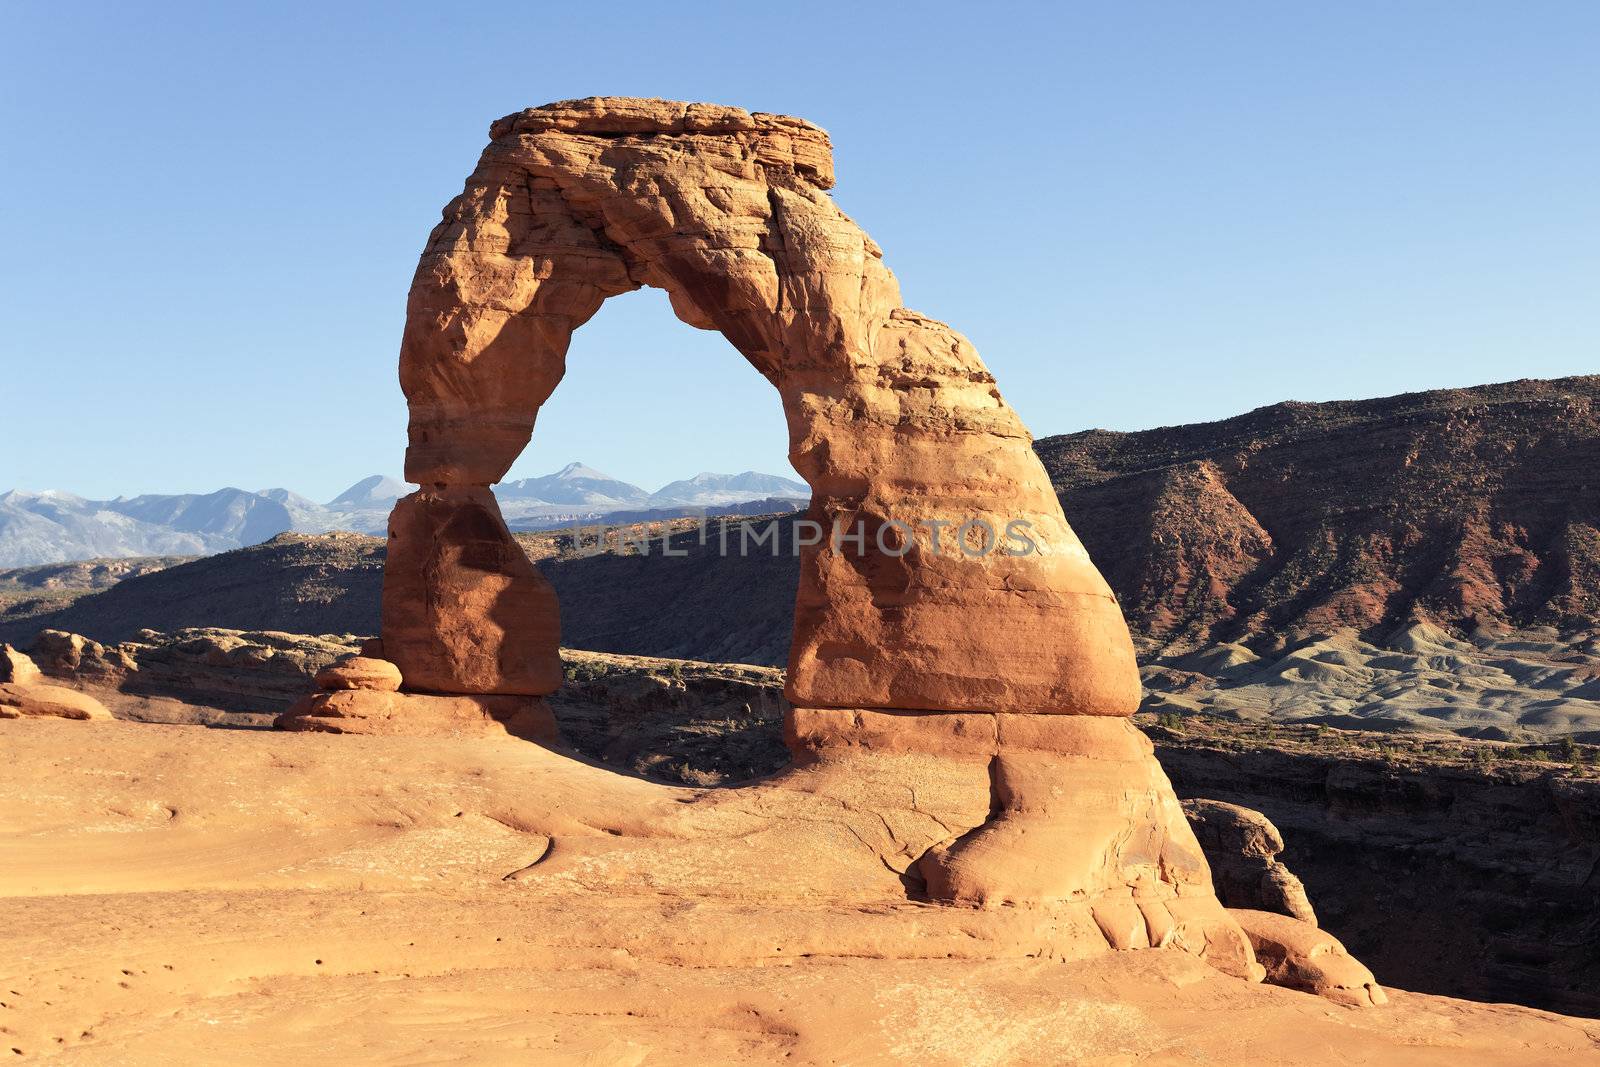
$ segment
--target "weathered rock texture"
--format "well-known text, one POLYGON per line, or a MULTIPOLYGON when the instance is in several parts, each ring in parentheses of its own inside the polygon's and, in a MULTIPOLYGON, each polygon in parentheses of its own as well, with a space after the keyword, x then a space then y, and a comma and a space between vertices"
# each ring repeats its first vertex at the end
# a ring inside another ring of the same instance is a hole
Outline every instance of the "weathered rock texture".
POLYGON ((487 486, 422 491, 399 500, 392 514, 383 593, 383 633, 385 646, 412 689, 437 692, 539 695, 551 693, 560 685, 558 610, 554 592, 511 535, 487 486))
MULTIPOLYGON (((48 679, 91 691, 112 703, 129 704, 112 696, 186 702, 230 713, 275 713, 303 693, 313 675, 350 651, 354 638, 338 635, 311 636, 267 631, 188 629, 169 634, 151 630, 140 631, 134 640, 107 645, 74 633, 52 630, 42 632, 29 651, 48 679)), ((150 717, 136 712, 131 718, 150 717)))
POLYGON ((343 659, 319 671, 314 679, 319 688, 326 690, 364 689, 379 691, 398 691, 403 680, 397 667, 387 660, 364 654, 343 659))
POLYGON ((1359 1064, 1371 1067, 1594 1067, 1600 1024, 1503 1005, 1472 1004, 1397 991, 1382 1011, 1346 1011, 1310 995, 1234 982, 1182 951, 1142 951, 1046 957, 1022 910, 933 907, 910 901, 885 866, 858 862, 870 847, 895 858, 906 836, 956 812, 938 788, 889 790, 918 809, 860 808, 786 789, 693 790, 652 784, 533 745, 478 739, 351 737, 16 721, 0 723, 0 997, 11 1061, 93 1064, 507 1062, 563 1067, 648 1063, 652 1067, 758 1064, 953 1067, 1359 1064))
POLYGON ((94 697, 76 690, 43 684, 21 685, 10 683, 0 683, 0 718, 49 717, 88 721, 93 720, 109 721, 112 717, 108 709, 94 697))
MULTIPOLYGON (((1141 693, 1132 642, 1114 597, 1070 529, 1025 428, 968 342, 948 327, 907 309, 876 245, 826 195, 834 180, 825 132, 798 119, 709 105, 598 97, 528 110, 496 122, 480 163, 429 238, 410 291, 399 373, 410 411, 406 477, 423 488, 397 504, 391 521, 382 609, 382 652, 402 673, 402 692, 330 688, 289 710, 282 726, 343 729, 354 722, 425 731, 456 720, 429 702, 536 700, 560 685, 555 593, 506 530, 491 491, 529 441, 539 409, 561 380, 569 337, 610 297, 647 285, 664 289, 684 323, 721 332, 779 392, 789 426, 791 462, 814 491, 808 515, 820 534, 802 547, 786 691, 796 768, 750 794, 707 801, 692 850, 736 880, 777 861, 837 891, 911 893, 991 912, 989 926, 1058 952, 1177 945, 1238 976, 1261 977, 1247 941, 1213 896, 1208 867, 1148 743, 1128 722, 1141 693), (795 800, 872 815, 853 837, 872 854, 851 859, 801 824, 784 823, 730 868, 722 837, 757 809, 788 810, 795 800)), ((678 876, 704 878, 691 862, 678 876)))
POLYGON ((292 705, 276 722, 280 729, 353 734, 483 736, 509 735, 535 741, 552 742, 558 737, 554 720, 542 698, 487 694, 442 695, 405 693, 385 690, 342 688, 315 693, 292 705))

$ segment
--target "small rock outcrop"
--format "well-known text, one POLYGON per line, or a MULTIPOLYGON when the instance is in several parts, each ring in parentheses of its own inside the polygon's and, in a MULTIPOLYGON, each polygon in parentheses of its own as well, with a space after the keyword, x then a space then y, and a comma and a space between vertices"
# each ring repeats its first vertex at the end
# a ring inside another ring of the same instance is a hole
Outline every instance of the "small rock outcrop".
POLYGON ((1277 857, 1286 847, 1280 833, 1265 815, 1245 807, 1216 800, 1194 799, 1182 801, 1182 808, 1211 866, 1213 885, 1221 902, 1230 909, 1244 908, 1281 913, 1316 927, 1316 915, 1302 883, 1277 857))
POLYGON ((31 658, 9 645, 0 645, 0 683, 19 685, 43 684, 43 675, 31 658))
POLYGON ((420 731, 449 735, 509 735, 535 741, 552 742, 559 736, 551 711, 542 698, 511 694, 431 694, 399 692, 402 678, 399 670, 392 662, 368 654, 343 658, 317 672, 314 680, 320 691, 298 701, 274 721, 278 729, 353 734, 414 734, 420 731))
POLYGON ((1249 937, 1257 959, 1266 968, 1266 982, 1311 993, 1351 1007, 1377 1007, 1388 1003, 1387 996, 1370 971, 1350 954, 1335 937, 1309 923, 1282 914, 1244 909, 1230 909, 1230 914, 1238 921, 1249 937))
POLYGON ((305 691, 308 679, 338 658, 349 653, 356 639, 347 635, 305 635, 268 631, 238 631, 208 628, 165 633, 148 629, 139 631, 131 641, 107 645, 75 633, 53 630, 41 632, 30 651, 45 676, 73 686, 131 697, 169 698, 230 712, 251 713, 277 712, 305 691))
POLYGON ((320 689, 333 691, 346 690, 398 691, 403 680, 397 667, 389 661, 368 655, 359 655, 339 660, 318 672, 313 680, 320 689))
POLYGON ((18 685, 0 682, 0 718, 51 717, 87 721, 112 719, 110 712, 98 699, 76 690, 51 685, 18 685))
POLYGON ((108 709, 96 698, 72 689, 46 684, 42 673, 29 657, 8 645, 0 645, 0 718, 53 717, 77 720, 108 720, 112 717, 108 709))

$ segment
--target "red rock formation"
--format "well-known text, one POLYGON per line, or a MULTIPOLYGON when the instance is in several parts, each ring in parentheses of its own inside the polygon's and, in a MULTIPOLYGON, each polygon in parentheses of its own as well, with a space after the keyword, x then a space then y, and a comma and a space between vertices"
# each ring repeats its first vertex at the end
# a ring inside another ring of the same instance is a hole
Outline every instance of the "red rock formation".
POLYGON ((559 734, 549 709, 540 698, 506 695, 436 695, 341 687, 313 694, 292 705, 276 722, 277 728, 298 731, 385 735, 511 736, 546 743, 555 741, 559 734))
MULTIPOLYGON (((683 816, 690 856, 722 854, 719 836, 747 826, 752 806, 794 816, 745 862, 745 877, 816 854, 822 840, 793 805, 848 811, 888 837, 857 862, 828 847, 827 864, 866 863, 837 886, 920 887, 931 899, 987 911, 993 927, 1056 951, 1172 945, 1201 955, 1232 974, 1260 978, 1247 941, 1213 896, 1206 862, 1148 742, 1128 722, 1141 693, 1131 640, 1115 600, 1068 525, 1027 431, 968 342, 948 327, 905 308, 879 248, 825 195, 833 180, 827 135, 799 119, 707 105, 600 97, 528 110, 496 122, 481 161, 428 240, 410 294, 399 371, 410 408, 406 477, 424 488, 395 506, 385 572, 381 654, 400 668, 404 692, 339 688, 305 699, 279 721, 289 728, 454 732, 470 716, 502 718, 489 702, 549 694, 559 682, 555 598, 508 535, 490 491, 529 440, 539 408, 561 380, 569 337, 610 297, 646 284, 664 289, 683 322, 721 332, 779 392, 789 425, 792 463, 812 487, 816 541, 803 547, 787 688, 797 768, 755 791, 683 816), (944 796, 946 817, 930 819, 918 791, 944 796)), ((354 682, 349 671, 321 684, 354 682)))
POLYGON ((42 673, 30 657, 7 644, 0 644, 0 683, 23 685, 41 684, 43 680, 42 673))
POLYGON ((402 683, 402 676, 394 664, 384 659, 368 656, 352 656, 338 661, 324 668, 315 675, 315 682, 322 690, 363 689, 392 692, 398 691, 402 683))
POLYGON ((1369 970, 1351 955, 1336 938, 1312 924, 1282 914, 1244 909, 1233 909, 1229 912, 1245 930, 1258 957, 1266 967, 1268 982, 1312 993, 1351 1007, 1375 1007, 1387 1004, 1388 997, 1369 970))
POLYGON ((85 693, 62 687, 42 684, 22 685, 0 682, 0 718, 41 717, 52 717, 85 721, 108 721, 113 717, 99 700, 85 693))
MULTIPOLYGON (((829 531, 863 535, 864 544, 825 539, 802 554, 789 686, 792 700, 805 705, 1126 715, 1137 705, 1138 688, 1130 641, 1115 602, 1064 520, 1027 433, 967 341, 944 325, 905 309, 878 248, 825 194, 833 179, 826 134, 801 120, 720 107, 639 100, 591 99, 524 111, 493 124, 491 146, 431 237, 412 286, 400 377, 411 409, 408 479, 461 493, 499 480, 528 441, 538 409, 560 380, 569 336, 610 296, 650 284, 666 290, 680 319, 722 332, 779 391, 790 426, 792 462, 814 489, 811 517, 829 531), (1025 522, 1037 554, 967 556, 983 533, 975 524, 958 546, 957 526, 983 521, 1000 541, 1010 521, 1025 522)), ((385 613, 385 640, 410 684, 448 691, 503 691, 447 654, 459 615, 415 616, 420 597, 407 594, 385 613)), ((418 566, 395 554, 406 533, 397 529, 385 580, 403 588, 418 580, 418 566)), ((479 637, 477 650, 488 657, 502 651, 479 637)))

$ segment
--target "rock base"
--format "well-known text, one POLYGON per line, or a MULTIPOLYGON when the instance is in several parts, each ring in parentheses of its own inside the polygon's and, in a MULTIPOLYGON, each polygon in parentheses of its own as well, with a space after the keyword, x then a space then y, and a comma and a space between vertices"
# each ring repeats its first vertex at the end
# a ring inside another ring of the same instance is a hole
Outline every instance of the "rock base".
POLYGON ((319 692, 299 700, 273 723, 280 730, 399 736, 510 736, 546 744, 559 740, 558 725, 543 698, 512 695, 436 695, 360 689, 319 692))
POLYGON ((931 845, 907 869, 930 901, 988 910, 1044 910, 1060 917, 1049 922, 1067 930, 1086 920, 1099 941, 1115 949, 1179 946, 1228 973, 1257 980, 1262 976, 1244 933, 1216 900, 1207 863, 1149 741, 1125 717, 980 713, 939 714, 798 708, 786 720, 786 737, 802 770, 810 763, 870 760, 873 755, 920 753, 946 761, 982 768, 982 821, 931 845))
POLYGON ((1311 924, 1281 914, 1245 909, 1230 909, 1230 913, 1245 931, 1259 959, 1266 969, 1266 979, 1269 983, 1308 992, 1351 1007, 1377 1007, 1388 1003, 1388 997, 1369 969, 1349 954, 1341 942, 1325 931, 1311 924))

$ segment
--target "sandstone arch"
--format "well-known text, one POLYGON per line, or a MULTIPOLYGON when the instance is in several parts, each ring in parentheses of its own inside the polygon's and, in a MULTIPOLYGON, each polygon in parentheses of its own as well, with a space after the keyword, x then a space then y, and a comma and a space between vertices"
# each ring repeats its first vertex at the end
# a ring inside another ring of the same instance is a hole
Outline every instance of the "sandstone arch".
MULTIPOLYGON (((386 579, 384 645, 413 685, 448 692, 546 693, 555 679, 556 626, 508 627, 490 667, 482 625, 464 642, 452 630, 462 613, 443 605, 432 619, 415 615, 416 586, 434 537, 406 538, 419 512, 469 511, 489 545, 496 508, 481 488, 500 480, 529 439, 538 410, 561 379, 568 339, 609 297, 647 284, 664 289, 682 321, 720 332, 778 389, 789 425, 792 463, 813 489, 812 515, 828 529, 865 527, 867 552, 825 543, 804 553, 789 682, 792 701, 807 706, 1129 716, 1138 702, 1138 682, 1131 643, 1111 593, 1067 525, 1029 436, 967 340, 949 328, 902 307, 896 282, 871 239, 833 204, 830 147, 823 131, 798 119, 707 105, 619 99, 591 99, 527 110, 496 122, 478 167, 431 235, 410 293, 400 375, 411 412, 406 478, 426 488, 396 514, 397 543, 386 579), (968 519, 1028 522, 1039 553, 971 560, 951 549, 949 528, 968 519), (903 557, 876 551, 876 528, 886 520, 950 522, 936 554, 926 528, 903 557)), ((540 598, 522 574, 492 598, 540 598)), ((501 579, 474 586, 480 599, 501 579)))
MULTIPOLYGON (((736 804, 724 824, 712 797, 701 814, 664 814, 643 836, 685 841, 672 870, 733 869, 717 835, 770 821, 775 842, 754 882, 848 869, 844 877, 816 876, 818 892, 914 894, 954 904, 1040 908, 1022 922, 1012 908, 986 934, 1022 947, 1181 945, 1236 973, 1260 975, 1242 933, 1217 904, 1201 852, 1146 739, 1130 723, 1140 688, 1131 640, 1114 599, 1067 524, 1027 432, 968 342, 944 325, 906 309, 878 248, 825 194, 833 182, 827 135, 802 120, 699 104, 600 97, 530 109, 497 121, 479 165, 430 237, 409 296, 400 374, 411 412, 406 477, 423 488, 395 506, 384 583, 381 654, 399 666, 405 692, 323 692, 286 713, 283 726, 378 731, 458 731, 474 717, 531 737, 551 730, 539 698, 560 685, 558 605, 508 533, 490 490, 529 440, 539 408, 560 381, 569 338, 609 297, 646 284, 666 289, 678 318, 722 333, 781 393, 794 465, 813 488, 811 515, 826 527, 864 523, 865 543, 818 543, 803 554, 788 686, 795 709, 786 728, 797 769, 736 804), (935 551, 933 524, 1025 521, 1038 551, 1017 555, 935 551), (916 530, 904 554, 878 546, 875 531, 891 520, 916 530), (842 854, 840 843, 872 852, 863 865, 842 854)), ((584 877, 624 862, 589 858, 584 877)))

